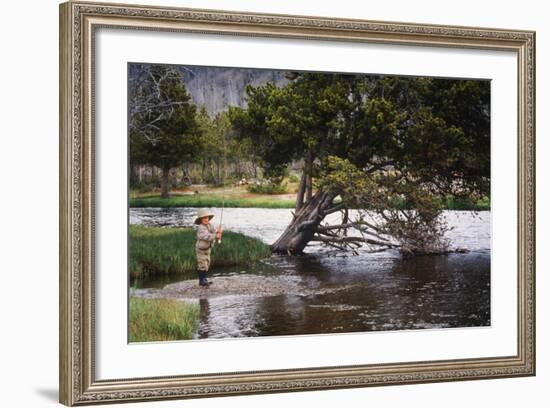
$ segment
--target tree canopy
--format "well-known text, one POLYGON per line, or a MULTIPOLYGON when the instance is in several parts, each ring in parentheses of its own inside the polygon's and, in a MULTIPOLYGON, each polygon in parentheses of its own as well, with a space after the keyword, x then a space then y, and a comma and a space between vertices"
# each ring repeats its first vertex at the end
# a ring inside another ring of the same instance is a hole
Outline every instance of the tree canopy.
MULTIPOLYGON (((329 193, 329 198, 342 197, 340 208, 354 207, 375 209, 382 216, 387 217, 387 211, 401 206, 400 212, 385 220, 385 233, 409 242, 408 248, 412 248, 413 236, 402 233, 405 223, 409 231, 430 230, 432 235, 422 234, 430 242, 442 241, 443 228, 437 222, 442 206, 437 204, 447 195, 477 197, 490 194, 490 85, 489 81, 443 79, 420 77, 392 77, 342 74, 294 73, 292 82, 280 88, 270 83, 255 87, 247 86, 247 108, 230 108, 229 114, 233 127, 242 140, 250 140, 267 174, 276 176, 292 161, 303 160, 304 181, 316 177, 318 192, 329 193), (384 204, 379 200, 377 192, 384 192, 384 204), (349 178, 344 184, 341 179, 353 174, 362 176, 349 178)), ((298 193, 297 210, 312 199, 311 191, 304 198, 298 193)), ((330 213, 333 209, 326 207, 323 213, 330 213)), ((324 217, 317 215, 316 223, 324 217)))
POLYGON ((376 77, 358 75, 303 73, 285 87, 279 88, 270 83, 257 87, 247 86, 247 108, 230 108, 230 117, 235 128, 242 138, 252 140, 266 170, 275 173, 290 162, 301 159, 322 161, 331 155, 347 159, 356 166, 370 172, 390 167, 432 183, 443 191, 455 191, 457 182, 461 187, 487 193, 490 174, 490 124, 489 120, 490 86, 489 81, 436 79, 432 78, 376 77))

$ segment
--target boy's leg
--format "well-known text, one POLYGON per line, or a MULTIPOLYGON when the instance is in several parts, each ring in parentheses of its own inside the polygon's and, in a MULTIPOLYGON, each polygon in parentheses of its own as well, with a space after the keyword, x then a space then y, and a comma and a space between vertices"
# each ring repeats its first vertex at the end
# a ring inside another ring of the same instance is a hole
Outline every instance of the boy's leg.
POLYGON ((204 251, 197 248, 196 250, 197 266, 197 272, 199 280, 199 285, 201 286, 205 286, 204 283, 205 275, 204 271, 206 266, 206 260, 205 256, 204 251))
POLYGON ((208 281, 207 276, 207 272, 209 271, 203 271, 203 283, 208 286, 212 284, 212 282, 208 281))
POLYGON ((197 272, 199 276, 199 286, 207 286, 211 283, 206 279, 206 273, 209 267, 210 263, 210 249, 204 250, 196 249, 197 265, 197 272))
POLYGON ((197 270, 199 277, 199 285, 208 287, 209 286, 209 282, 206 279, 206 272, 201 270, 197 270))
POLYGON ((207 273, 209 272, 210 262, 211 260, 210 255, 211 249, 208 249, 207 252, 207 258, 206 263, 207 267, 205 269, 205 273, 204 278, 207 285, 211 285, 212 283, 213 282, 209 282, 207 278, 207 273))
POLYGON ((207 274, 209 270, 211 257, 211 249, 204 250, 204 251, 202 263, 204 274, 203 278, 204 284, 209 285, 213 282, 209 282, 207 278, 207 274))

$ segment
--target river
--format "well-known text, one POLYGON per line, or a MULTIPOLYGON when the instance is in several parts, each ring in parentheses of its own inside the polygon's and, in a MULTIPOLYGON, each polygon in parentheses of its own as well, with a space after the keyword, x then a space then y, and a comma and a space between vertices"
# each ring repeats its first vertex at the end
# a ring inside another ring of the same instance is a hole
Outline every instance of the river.
MULTIPOLYGON (((465 248, 469 252, 403 258, 395 249, 372 253, 362 249, 357 256, 329 256, 323 249, 316 247, 308 248, 308 254, 300 257, 274 256, 251 265, 213 270, 211 275, 214 283, 210 293, 186 300, 200 302, 201 320, 197 338, 212 338, 287 335, 389 330, 490 326, 490 272, 491 212, 446 211, 443 215, 452 230, 447 233, 453 247, 465 248), (249 285, 239 293, 223 290, 228 280, 237 278, 249 285), (280 289, 270 291, 268 286, 280 289)), ((267 243, 275 241, 292 218, 289 209, 225 208, 223 214, 223 229, 240 232, 260 239, 267 243)), ((130 223, 162 227, 191 226, 197 210, 193 208, 161 209, 157 208, 136 208, 130 210, 130 223)), ((174 277, 171 281, 161 280, 141 282, 135 293, 152 296, 162 288, 177 291, 178 285, 185 284, 174 277)), ((222 209, 213 208, 216 217, 212 222, 217 226, 222 209)))

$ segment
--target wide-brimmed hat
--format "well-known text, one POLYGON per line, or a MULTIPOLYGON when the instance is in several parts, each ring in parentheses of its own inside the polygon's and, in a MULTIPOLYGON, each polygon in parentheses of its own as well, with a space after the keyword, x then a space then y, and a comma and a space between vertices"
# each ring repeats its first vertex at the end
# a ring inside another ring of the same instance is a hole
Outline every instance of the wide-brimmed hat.
POLYGON ((209 210, 205 208, 200 208, 198 211, 197 216, 194 222, 196 224, 200 224, 200 219, 204 217, 209 217, 209 221, 210 220, 214 217, 214 214, 209 210))

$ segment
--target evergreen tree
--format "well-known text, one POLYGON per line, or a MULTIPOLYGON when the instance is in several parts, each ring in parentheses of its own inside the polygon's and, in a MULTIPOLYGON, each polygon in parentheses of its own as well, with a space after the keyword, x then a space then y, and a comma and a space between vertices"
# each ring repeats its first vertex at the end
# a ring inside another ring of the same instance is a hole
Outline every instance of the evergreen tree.
POLYGON ((351 227, 376 235, 378 244, 398 246, 407 252, 425 252, 445 250, 444 229, 440 221, 442 203, 447 195, 473 197, 489 193, 490 169, 490 85, 488 81, 385 77, 358 75, 305 73, 293 75, 294 80, 280 89, 272 84, 247 88, 247 108, 230 108, 230 117, 235 130, 243 140, 251 140, 267 174, 280 174, 291 161, 303 160, 304 166, 293 221, 273 246, 275 252, 300 253, 311 240, 319 240, 340 248, 362 242, 373 243, 373 239, 343 237, 344 230, 351 227), (350 224, 347 217, 349 208, 376 209, 383 229, 362 219, 350 224), (325 216, 338 211, 342 211, 343 223, 339 226, 320 226, 325 216), (317 192, 313 193, 313 178, 317 178, 317 192))
POLYGON ((192 161, 201 150, 202 146, 201 129, 198 123, 196 108, 189 96, 178 70, 167 66, 155 65, 147 65, 134 68, 135 72, 131 75, 130 90, 130 156, 133 163, 146 164, 158 167, 162 170, 162 198, 168 197, 168 176, 171 169, 180 165, 185 161, 192 161))

